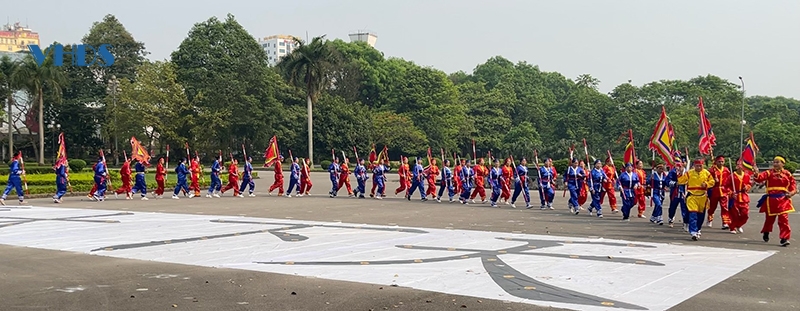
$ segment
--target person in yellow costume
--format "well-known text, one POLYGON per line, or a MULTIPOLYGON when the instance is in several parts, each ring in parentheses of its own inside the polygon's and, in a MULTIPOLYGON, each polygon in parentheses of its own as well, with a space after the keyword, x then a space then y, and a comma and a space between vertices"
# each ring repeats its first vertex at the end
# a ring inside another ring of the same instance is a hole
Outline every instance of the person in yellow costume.
POLYGON ((710 172, 704 168, 705 159, 699 158, 694 161, 694 169, 678 177, 678 184, 686 184, 687 190, 686 205, 687 205, 689 220, 689 232, 692 236, 692 240, 697 241, 699 237, 699 232, 704 220, 704 214, 709 205, 708 190, 714 186, 715 182, 710 172))

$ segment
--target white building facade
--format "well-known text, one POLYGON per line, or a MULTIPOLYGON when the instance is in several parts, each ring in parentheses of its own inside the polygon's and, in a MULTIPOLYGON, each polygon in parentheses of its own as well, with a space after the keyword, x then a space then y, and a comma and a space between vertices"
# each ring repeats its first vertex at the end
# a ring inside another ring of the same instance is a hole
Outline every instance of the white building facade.
POLYGON ((271 66, 275 66, 283 56, 290 54, 297 46, 294 36, 286 35, 274 35, 268 37, 260 38, 258 41, 266 53, 268 58, 268 61, 271 66))

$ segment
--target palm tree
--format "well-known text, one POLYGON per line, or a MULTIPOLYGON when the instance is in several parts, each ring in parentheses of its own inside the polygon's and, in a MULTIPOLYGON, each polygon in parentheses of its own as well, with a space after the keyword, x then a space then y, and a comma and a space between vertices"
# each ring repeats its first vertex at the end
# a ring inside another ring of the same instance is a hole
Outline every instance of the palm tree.
POLYGON ((278 65, 279 68, 291 84, 305 88, 306 92, 308 120, 308 157, 314 164, 313 155, 313 124, 312 120, 313 116, 312 109, 322 91, 330 86, 331 80, 331 69, 336 62, 333 49, 325 39, 325 35, 313 38, 308 44, 297 38, 293 38, 297 47, 288 55, 281 59, 278 65))
POLYGON ((12 107, 14 103, 14 93, 18 88, 12 80, 12 76, 19 66, 19 62, 4 54, 0 59, 0 102, 4 99, 6 100, 7 108, 8 127, 9 147, 9 158, 13 158, 14 151, 13 136, 13 130, 12 107))
POLYGON ((49 87, 58 98, 61 94, 61 89, 66 83, 66 77, 62 70, 54 65, 50 54, 40 67, 32 57, 28 55, 23 60, 13 74, 12 79, 18 86, 22 86, 27 89, 30 94, 35 96, 38 103, 38 129, 39 142, 38 163, 44 165, 44 135, 43 96, 45 86, 49 87))

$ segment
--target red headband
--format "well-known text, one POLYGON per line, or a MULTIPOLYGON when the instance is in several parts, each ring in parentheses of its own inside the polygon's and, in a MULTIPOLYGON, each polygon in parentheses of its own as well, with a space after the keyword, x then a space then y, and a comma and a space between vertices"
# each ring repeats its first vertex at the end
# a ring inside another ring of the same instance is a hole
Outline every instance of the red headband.
POLYGON ((694 165, 703 165, 705 164, 704 161, 705 160, 695 160, 694 163, 694 165))

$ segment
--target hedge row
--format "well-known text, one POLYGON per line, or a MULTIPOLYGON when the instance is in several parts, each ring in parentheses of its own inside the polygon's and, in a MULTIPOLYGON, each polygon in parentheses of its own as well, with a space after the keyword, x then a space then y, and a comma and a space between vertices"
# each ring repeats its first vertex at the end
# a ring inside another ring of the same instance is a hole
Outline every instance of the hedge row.
MULTIPOLYGON (((55 192, 55 184, 56 176, 53 172, 48 174, 27 174, 26 178, 29 189, 42 187, 47 189, 51 192, 55 192)), ((74 191, 89 191, 94 184, 94 177, 92 172, 82 172, 80 173, 74 173, 70 174, 70 183, 74 191)), ((155 174, 146 174, 145 178, 148 189, 154 189, 157 185, 155 178, 155 174)), ((117 171, 112 171, 110 175, 113 188, 121 186, 120 176, 117 171)), ((167 174, 166 188, 174 187, 177 182, 177 178, 175 174, 167 174)), ((202 177, 199 182, 201 187, 206 187, 210 185, 210 178, 206 175, 203 181, 202 177)), ((228 174, 224 173, 219 175, 223 183, 227 183, 228 174)), ((0 176, 0 183, 6 184, 8 180, 8 176, 0 176)), ((253 172, 254 178, 258 178, 257 173, 253 172)))

